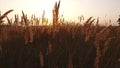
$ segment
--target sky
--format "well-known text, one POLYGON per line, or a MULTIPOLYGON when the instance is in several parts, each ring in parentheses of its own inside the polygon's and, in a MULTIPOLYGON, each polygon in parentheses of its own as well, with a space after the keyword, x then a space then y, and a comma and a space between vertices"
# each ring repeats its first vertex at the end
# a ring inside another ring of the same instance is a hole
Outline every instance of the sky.
MULTIPOLYGON (((120 14, 120 0, 61 0, 60 11, 60 15, 64 15, 62 16, 67 20, 77 20, 79 15, 80 16, 83 15, 86 19, 92 16, 94 17, 92 18, 96 18, 99 17, 101 21, 105 21, 104 22, 111 20, 111 21, 116 23, 117 20, 120 14)), ((52 10, 55 2, 60 0, 0 0, 0 11, 3 13, 8 10, 10 9, 14 9, 15 10, 11 13, 10 13, 9 17, 13 18, 14 16, 12 15, 17 14, 21 15, 22 14, 21 12, 23 9, 24 13, 25 13, 29 15, 35 14, 37 17, 41 17, 43 11, 45 10, 46 16, 46 17, 51 18, 52 16, 52 10)))

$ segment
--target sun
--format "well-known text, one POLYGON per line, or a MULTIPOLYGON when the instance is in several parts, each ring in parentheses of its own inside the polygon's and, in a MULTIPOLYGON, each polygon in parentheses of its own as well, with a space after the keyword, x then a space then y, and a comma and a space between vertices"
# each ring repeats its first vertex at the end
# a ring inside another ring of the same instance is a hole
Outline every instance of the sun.
POLYGON ((45 16, 48 20, 52 20, 52 12, 55 2, 58 2, 60 0, 34 0, 36 1, 34 5, 34 7, 37 7, 35 8, 37 16, 41 16, 40 15, 42 16, 44 10, 45 12, 45 16))

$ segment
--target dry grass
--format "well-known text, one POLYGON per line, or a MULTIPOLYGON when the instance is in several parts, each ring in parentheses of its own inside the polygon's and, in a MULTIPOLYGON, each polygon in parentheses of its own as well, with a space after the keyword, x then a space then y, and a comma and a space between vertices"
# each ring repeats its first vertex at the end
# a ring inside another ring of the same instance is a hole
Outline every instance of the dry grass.
MULTIPOLYGON (((15 20, 13 23, 12 20, 7 17, 8 24, 7 26, 3 25, 0 25, 0 68, 9 68, 7 67, 16 68, 65 68, 116 68, 114 67, 119 68, 120 66, 119 60, 120 60, 120 33, 120 27, 109 25, 111 26, 100 26, 99 23, 99 18, 97 18, 97 21, 91 17, 85 22, 84 21, 84 25, 79 24, 83 20, 81 19, 85 17, 81 17, 79 23, 73 23, 62 21, 62 23, 60 22, 58 17, 59 13, 60 1, 59 2, 55 4, 53 12, 53 25, 48 25, 50 26, 45 25, 43 26, 39 25, 40 21, 39 18, 34 17, 36 16, 31 16, 31 19, 28 19, 27 15, 22 11, 22 15, 20 20, 18 15, 15 15, 15 20)), ((6 17, 8 13, 12 12, 14 10, 10 10, 3 14, 0 18, 0 23, 2 23, 4 18, 6 17)), ((43 13, 43 17, 44 19, 44 15, 43 13)))
MULTIPOLYGON (((1 59, 3 59, 6 64, 8 60, 4 60, 7 59, 11 59, 13 56, 14 58, 16 53, 18 56, 22 56, 19 58, 22 60, 16 62, 19 67, 20 63, 24 68, 24 66, 21 61, 25 60, 27 59, 21 59, 24 58, 27 56, 32 56, 26 58, 30 60, 31 61, 26 61, 27 66, 31 66, 30 68, 34 67, 35 63, 39 63, 38 66, 45 67, 55 68, 58 67, 77 68, 75 67, 82 68, 86 68, 84 67, 90 68, 88 67, 96 68, 100 68, 107 67, 112 68, 117 65, 116 64, 119 59, 119 47, 120 49, 119 42, 119 37, 120 32, 119 31, 119 27, 110 26, 106 27, 98 25, 99 24, 93 25, 93 24, 95 21, 87 19, 89 20, 89 24, 87 21, 87 25, 80 26, 82 25, 78 24, 67 24, 65 23, 60 25, 55 29, 51 26, 39 26, 23 27, 19 26, 15 27, 14 26, 8 27, 0 27, 1 45, 0 52, 1 50, 1 59), (41 60, 38 62, 34 61, 34 64, 32 61, 31 57, 32 58, 34 58, 34 60, 41 60), (6 56, 4 55, 11 54, 13 55, 6 56), (41 57, 38 59, 34 57, 36 57, 41 57), (103 63, 107 62, 106 63, 108 64, 101 64, 103 63), (7 58, 4 58, 2 57, 6 57, 7 58)), ((16 59, 12 59, 10 65, 15 63, 13 62, 19 59, 17 56, 16 59)), ((2 66, 4 67, 4 63, 2 66)), ((4 62, 2 61, 1 61, 2 63, 4 62)))

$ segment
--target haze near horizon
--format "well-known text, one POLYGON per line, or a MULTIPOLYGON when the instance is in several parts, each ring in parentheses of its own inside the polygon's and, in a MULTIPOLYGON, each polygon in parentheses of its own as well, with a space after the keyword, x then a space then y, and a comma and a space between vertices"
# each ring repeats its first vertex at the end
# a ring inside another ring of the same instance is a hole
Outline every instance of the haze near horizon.
MULTIPOLYGON (((62 14, 63 16, 66 20, 73 20, 75 21, 79 18, 77 17, 83 15, 85 18, 86 19, 90 17, 91 16, 93 16, 95 18, 100 17, 100 20, 104 22, 106 22, 110 20, 115 23, 116 23, 117 20, 119 16, 120 12, 120 7, 119 9, 120 4, 120 0, 61 0, 60 11, 59 11, 61 16, 62 14)), ((21 15, 21 11, 23 10, 27 15, 31 15, 34 14, 38 17, 41 17, 42 14, 45 9, 46 17, 49 19, 53 18, 52 17, 52 10, 56 1, 57 2, 60 0, 1 0, 0 3, 0 11, 3 13, 8 10, 10 9, 14 9, 14 12, 13 12, 8 16, 13 18, 14 16, 14 14, 18 14, 21 15)))

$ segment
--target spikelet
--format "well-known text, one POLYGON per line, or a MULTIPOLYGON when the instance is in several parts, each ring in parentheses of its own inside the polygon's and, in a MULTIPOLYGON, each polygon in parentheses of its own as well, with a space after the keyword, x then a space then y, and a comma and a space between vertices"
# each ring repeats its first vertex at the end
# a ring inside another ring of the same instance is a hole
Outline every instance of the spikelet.
POLYGON ((87 26, 88 25, 90 21, 93 17, 91 17, 88 19, 87 20, 84 25, 85 26, 87 26))
POLYGON ((24 20, 22 15, 21 18, 20 25, 23 26, 24 26, 24 20))
POLYGON ((25 26, 28 26, 28 22, 27 17, 22 10, 23 19, 25 23, 25 26))
POLYGON ((94 18, 91 22, 90 20, 90 23, 88 24, 90 27, 95 20, 94 18))
POLYGON ((91 34, 92 31, 90 29, 86 34, 85 38, 85 42, 89 41, 91 34))
POLYGON ((25 44, 29 43, 28 42, 28 37, 26 29, 25 31, 25 35, 24 36, 25 40, 25 44))
POLYGON ((17 26, 19 22, 19 18, 18 15, 15 15, 15 19, 14 24, 15 25, 17 26))
POLYGON ((107 39, 104 44, 103 53, 102 53, 104 56, 109 47, 111 40, 115 38, 116 37, 111 37, 107 39))
POLYGON ((99 18, 97 18, 97 23, 96 21, 95 27, 93 33, 94 34, 96 34, 99 27, 99 18))
POLYGON ((27 27, 25 30, 25 44, 32 43, 33 41, 33 32, 31 28, 27 27))
POLYGON ((12 9, 8 11, 3 14, 0 18, 0 20, 1 20, 6 17, 9 13, 13 11, 12 9))
POLYGON ((12 25, 12 21, 10 21, 10 20, 7 16, 8 25, 11 26, 12 25))
POLYGON ((33 33, 32 29, 29 29, 30 37, 29 35, 30 39, 29 42, 32 43, 33 41, 33 33))
POLYGON ((108 35, 109 35, 110 29, 108 29, 112 26, 111 25, 103 29, 98 33, 96 35, 96 40, 105 40, 108 35))
POLYGON ((99 53, 100 53, 99 50, 96 50, 97 54, 96 55, 97 57, 95 59, 94 68, 99 68, 99 61, 101 60, 99 60, 101 56, 99 53))
MULTIPOLYGON (((111 27, 111 25, 103 29, 98 33, 96 35, 94 45, 95 43, 96 51, 96 56, 94 66, 95 68, 99 68, 99 62, 102 55, 103 55, 101 49, 100 51, 101 46, 100 45, 101 41, 103 41, 107 40, 108 36, 109 36, 110 30, 109 28, 111 27)), ((108 42, 112 39, 110 39, 104 44, 107 46, 108 46, 108 42)), ((107 49, 108 48, 104 49, 104 53, 105 53, 107 49)), ((103 44, 103 46, 104 46, 104 45, 103 44)))
POLYGON ((91 29, 92 28, 92 24, 95 21, 95 19, 91 20, 92 17, 90 17, 85 24, 84 26, 85 28, 84 29, 85 29, 85 34, 86 36, 85 36, 85 42, 87 42, 90 39, 91 33, 92 32, 92 29, 91 29), (91 20, 91 21, 90 20, 91 20))
POLYGON ((6 12, 1 16, 0 17, 0 23, 1 23, 5 22, 3 20, 9 13, 13 11, 12 9, 6 12))
POLYGON ((50 41, 48 41, 47 53, 47 55, 51 53, 52 53, 52 45, 50 41))
POLYGON ((42 68, 44 65, 44 58, 42 52, 40 51, 39 55, 40 59, 40 64, 42 68))
POLYGON ((97 19, 96 26, 100 25, 99 24, 99 16, 97 19))
POLYGON ((74 39, 77 31, 76 30, 74 26, 72 29, 72 38, 74 39))
POLYGON ((55 29, 55 27, 58 23, 58 18, 60 5, 60 0, 59 1, 58 3, 56 2, 53 9, 53 26, 55 29))

